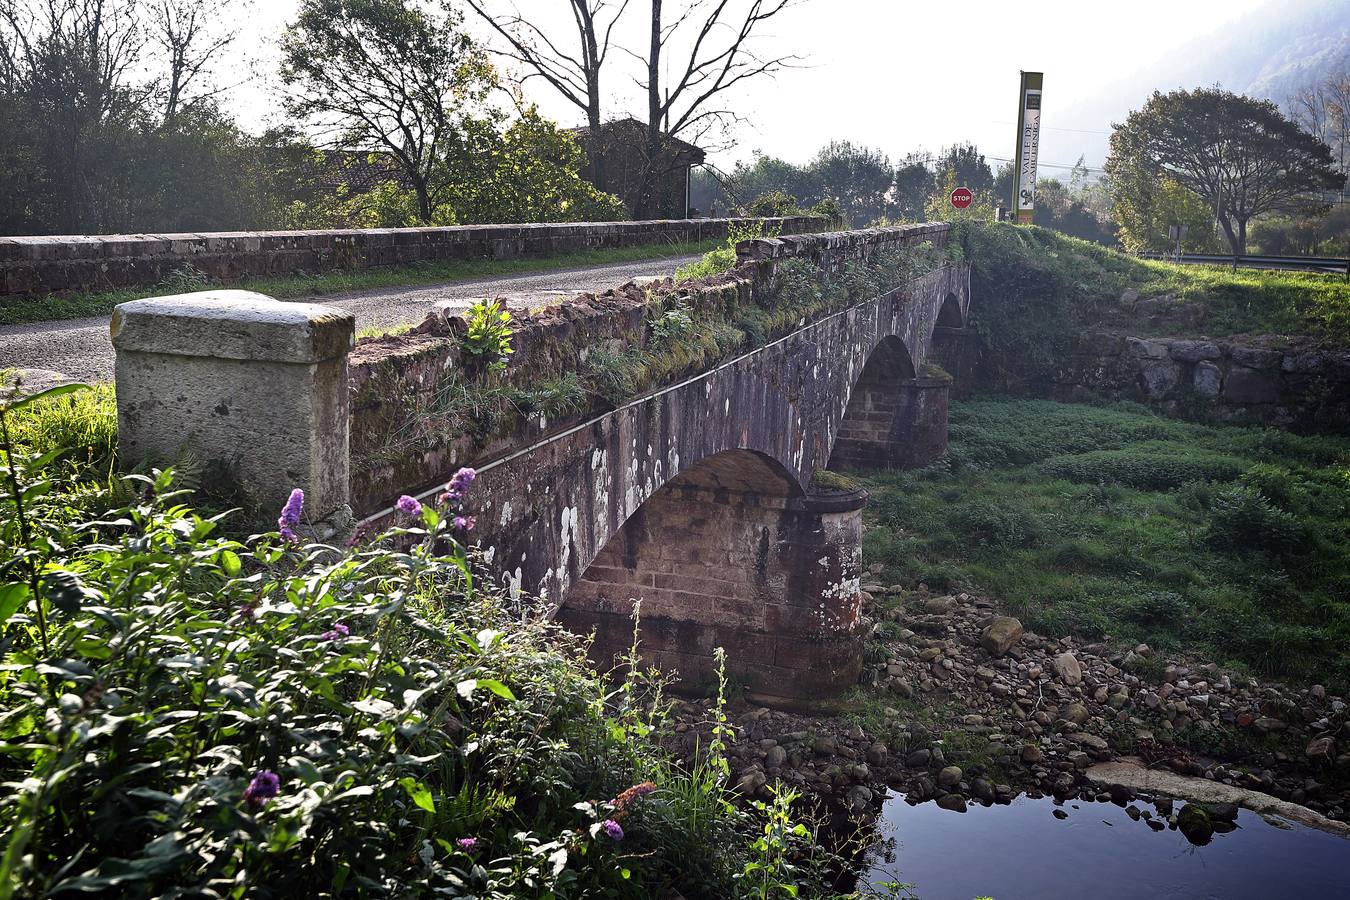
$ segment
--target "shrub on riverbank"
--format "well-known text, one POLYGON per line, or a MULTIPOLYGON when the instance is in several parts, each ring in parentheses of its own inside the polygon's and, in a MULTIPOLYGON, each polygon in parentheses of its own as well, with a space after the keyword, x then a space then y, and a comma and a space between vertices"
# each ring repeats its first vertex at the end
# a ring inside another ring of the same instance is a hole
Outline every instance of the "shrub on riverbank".
POLYGON ((1268 429, 1206 426, 1165 419, 1131 403, 1096 406, 987 398, 952 405, 951 454, 934 467, 916 472, 870 474, 866 558, 887 565, 887 576, 941 587, 963 585, 993 593, 1035 630, 1147 642, 1166 649, 1195 649, 1266 673, 1350 683, 1350 482, 1350 439, 1305 437, 1268 429))
POLYGON ((303 543, 303 497, 292 496, 273 533, 236 540, 221 533, 226 516, 200 516, 168 472, 133 476, 114 494, 100 488, 88 468, 62 466, 58 454, 39 454, 26 418, 77 409, 69 395, 0 411, 0 654, 0 898, 95 893, 122 896, 251 896, 646 897, 673 887, 692 897, 776 896, 824 889, 799 834, 765 840, 765 815, 783 816, 790 796, 759 812, 734 804, 720 741, 692 773, 672 765, 653 739, 667 709, 660 683, 636 669, 610 687, 586 665, 583 641, 537 619, 473 577, 462 546, 473 507, 468 474, 457 477, 436 509, 405 498, 398 528, 348 549, 303 543))

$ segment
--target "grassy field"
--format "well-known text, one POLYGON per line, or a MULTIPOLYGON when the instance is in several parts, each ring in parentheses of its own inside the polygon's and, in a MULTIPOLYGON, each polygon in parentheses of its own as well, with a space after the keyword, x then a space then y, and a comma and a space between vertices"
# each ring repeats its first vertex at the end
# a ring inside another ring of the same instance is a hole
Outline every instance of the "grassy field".
POLYGON ((155 286, 95 293, 84 293, 0 301, 0 325, 80 318, 109 314, 115 305, 133 299, 221 287, 248 289, 279 299, 293 299, 405 285, 409 286, 528 274, 570 268, 678 257, 707 252, 721 245, 719 241, 695 242, 575 252, 546 258, 530 259, 448 261, 396 267, 349 270, 249 279, 227 284, 211 282, 188 273, 155 286))
POLYGON ((1052 348, 1056 342, 1086 328, 1121 328, 1136 333, 1196 333, 1216 337, 1243 334, 1307 335, 1332 344, 1350 345, 1350 285, 1342 276, 1185 265, 1146 261, 1042 228, 999 224, 960 226, 960 239, 973 268, 974 319, 987 341, 1000 348, 1013 348, 1030 343, 1035 348, 1052 348), (1196 304, 1204 307, 1203 321, 1196 326, 1181 316, 1174 327, 1145 322, 1131 303, 1121 301, 1128 290, 1145 299, 1169 297, 1179 305, 1196 304))
POLYGON ((863 480, 871 493, 864 558, 886 565, 884 577, 944 588, 963 586, 992 595, 1037 632, 1134 641, 1189 652, 1265 674, 1345 685, 1350 682, 1350 439, 1300 436, 1268 429, 1206 426, 1164 419, 1132 404, 1097 406, 986 399, 953 405, 949 458, 919 472, 871 473, 863 480))

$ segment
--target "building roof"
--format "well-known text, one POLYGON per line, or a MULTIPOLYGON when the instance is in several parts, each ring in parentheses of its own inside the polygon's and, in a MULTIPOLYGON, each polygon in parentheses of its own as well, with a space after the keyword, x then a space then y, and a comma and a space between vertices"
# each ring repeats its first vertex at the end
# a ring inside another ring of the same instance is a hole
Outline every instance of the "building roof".
MULTIPOLYGON (((603 140, 639 144, 646 141, 647 124, 631 117, 626 117, 602 123, 599 127, 603 140)), ((677 157, 694 165, 703 164, 706 154, 702 148, 667 134, 664 135, 667 145, 675 150, 677 157)), ((592 131, 588 125, 572 129, 572 132, 580 137, 589 135, 592 131)))

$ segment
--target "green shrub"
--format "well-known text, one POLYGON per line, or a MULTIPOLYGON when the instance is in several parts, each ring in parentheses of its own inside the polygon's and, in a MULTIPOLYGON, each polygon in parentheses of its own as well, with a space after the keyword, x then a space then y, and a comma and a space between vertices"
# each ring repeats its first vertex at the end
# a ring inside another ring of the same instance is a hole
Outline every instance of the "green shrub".
POLYGON ((962 504, 954 509, 951 515, 952 525, 963 539, 975 544, 1005 547, 1028 547, 1038 543, 1043 529, 1041 524, 1034 514, 1025 509, 1010 505, 977 502, 962 504))
POLYGON ((0 404, 0 779, 0 896, 245 896, 648 897, 673 889, 687 896, 738 897, 748 892, 746 873, 772 870, 775 896, 824 892, 823 870, 797 864, 822 854, 800 846, 788 857, 763 835, 797 830, 782 803, 762 810, 734 805, 726 749, 731 736, 719 702, 714 739, 687 769, 676 765, 652 739, 668 710, 661 681, 631 662, 614 687, 601 681, 586 665, 585 643, 484 587, 463 547, 473 474, 463 471, 435 507, 403 497, 395 527, 346 549, 304 542, 303 494, 294 491, 273 533, 235 540, 221 532, 225 516, 201 517, 167 471, 130 476, 129 502, 105 514, 76 520, 61 514, 73 476, 9 440, 15 419, 65 396, 0 404))
POLYGON ((761 194, 751 201, 746 210, 746 215, 761 218, 782 217, 802 215, 803 211, 796 198, 784 191, 779 190, 761 194))
POLYGON ((1245 465, 1241 460, 1219 454, 1202 452, 1184 453, 1166 449, 1156 450, 1141 447, 1122 450, 1100 450, 1049 459, 1036 468, 1043 477, 1080 483, 1121 485, 1146 490, 1171 490, 1193 481, 1232 481, 1241 475, 1245 465))
POLYGON ((848 227, 848 215, 839 199, 831 196, 823 198, 812 206, 808 211, 810 215, 822 217, 828 220, 829 226, 842 229, 848 227))
POLYGON ((1294 515, 1277 507, 1258 490, 1246 484, 1239 484, 1216 494, 1210 508, 1210 518, 1207 539, 1216 549, 1232 554, 1263 553, 1278 558, 1292 557, 1300 552, 1307 537, 1302 525, 1294 515))

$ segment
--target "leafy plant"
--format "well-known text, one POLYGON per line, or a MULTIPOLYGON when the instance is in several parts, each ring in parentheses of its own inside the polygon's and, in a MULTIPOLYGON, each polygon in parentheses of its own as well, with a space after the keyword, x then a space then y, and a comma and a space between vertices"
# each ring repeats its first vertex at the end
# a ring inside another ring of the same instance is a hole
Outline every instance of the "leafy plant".
POLYGON ((501 300, 478 300, 466 311, 465 318, 467 329, 462 341, 463 352, 472 360, 492 370, 504 370, 508 357, 513 353, 511 328, 512 314, 503 308, 501 300))

